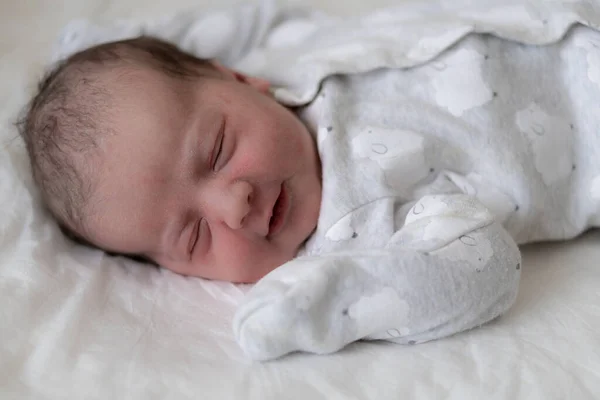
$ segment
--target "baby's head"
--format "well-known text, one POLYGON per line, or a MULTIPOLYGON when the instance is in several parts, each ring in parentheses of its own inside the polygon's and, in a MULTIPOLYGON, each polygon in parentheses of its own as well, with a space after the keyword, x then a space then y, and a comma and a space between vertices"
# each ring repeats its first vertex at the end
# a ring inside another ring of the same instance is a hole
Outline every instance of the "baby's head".
POLYGON ((94 47, 74 55, 55 68, 42 82, 20 125, 30 158, 34 177, 47 207, 65 231, 82 241, 111 252, 145 257, 179 274, 239 282, 253 282, 295 256, 299 248, 315 228, 321 200, 320 166, 313 138, 299 119, 270 96, 268 82, 239 74, 211 61, 201 60, 157 39, 143 37, 94 47))

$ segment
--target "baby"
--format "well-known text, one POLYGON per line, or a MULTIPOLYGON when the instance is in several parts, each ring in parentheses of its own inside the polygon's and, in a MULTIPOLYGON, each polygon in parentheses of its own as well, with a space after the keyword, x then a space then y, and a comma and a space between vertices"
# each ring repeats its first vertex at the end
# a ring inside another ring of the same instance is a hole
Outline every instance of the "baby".
POLYGON ((269 82, 241 75, 214 62, 197 59, 162 41, 145 37, 95 47, 70 57, 44 79, 25 119, 22 131, 31 158, 34 176, 47 206, 64 230, 80 240, 108 251, 146 258, 179 274, 236 282, 255 282, 270 271, 294 257, 317 223, 321 193, 319 162, 314 140, 296 116, 269 96, 269 82))
POLYGON ((104 44, 77 53, 62 63, 43 81, 28 110, 21 129, 31 159, 34 178, 51 213, 71 236, 107 251, 144 257, 179 274, 238 282, 259 281, 236 316, 234 328, 239 343, 252 358, 267 359, 298 350, 328 354, 358 339, 383 339, 406 344, 425 342, 484 324, 508 310, 516 298, 521 267, 518 243, 571 238, 600 223, 600 140, 597 135, 599 90, 588 83, 585 51, 573 44, 599 36, 594 30, 577 28, 555 45, 532 47, 486 35, 469 35, 431 62, 411 69, 381 68, 358 74, 325 76, 317 95, 303 107, 290 110, 272 97, 269 82, 233 71, 216 62, 199 59, 157 39, 145 37, 104 44))

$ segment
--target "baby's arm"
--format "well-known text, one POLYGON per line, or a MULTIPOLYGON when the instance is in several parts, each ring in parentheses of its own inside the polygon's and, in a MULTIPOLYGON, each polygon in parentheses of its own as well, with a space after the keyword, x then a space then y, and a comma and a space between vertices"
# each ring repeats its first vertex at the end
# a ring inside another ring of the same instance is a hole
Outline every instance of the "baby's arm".
POLYGON ((246 301, 237 312, 234 322, 234 330, 239 344, 250 357, 260 360, 272 359, 293 351, 304 351, 323 354, 333 352, 356 340, 365 339, 383 339, 405 344, 414 344, 439 338, 478 326, 502 314, 513 304, 517 294, 521 259, 518 247, 506 231, 476 199, 462 194, 424 197, 409 212, 405 224, 392 238, 386 247, 380 250, 340 253, 294 259, 265 277, 249 293, 246 301))

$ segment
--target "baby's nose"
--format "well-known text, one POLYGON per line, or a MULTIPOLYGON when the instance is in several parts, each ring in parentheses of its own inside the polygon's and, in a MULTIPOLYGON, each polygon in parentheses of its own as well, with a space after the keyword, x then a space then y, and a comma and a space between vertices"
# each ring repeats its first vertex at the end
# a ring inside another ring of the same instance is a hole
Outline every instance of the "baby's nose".
POLYGON ((251 211, 253 192, 252 186, 246 182, 241 181, 232 183, 224 195, 225 199, 222 199, 221 210, 223 222, 232 229, 239 229, 243 227, 246 222, 251 211))

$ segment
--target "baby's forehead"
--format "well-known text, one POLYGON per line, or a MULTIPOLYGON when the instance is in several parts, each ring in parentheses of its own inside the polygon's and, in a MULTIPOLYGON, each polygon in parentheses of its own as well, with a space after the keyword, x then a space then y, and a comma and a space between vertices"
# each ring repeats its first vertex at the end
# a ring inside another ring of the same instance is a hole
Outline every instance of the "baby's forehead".
POLYGON ((123 93, 128 90, 135 90, 137 95, 141 97, 148 96, 149 92, 171 90, 177 85, 176 81, 170 78, 163 73, 147 66, 126 64, 124 65, 99 71, 98 78, 104 88, 110 93, 118 95, 123 93))
POLYGON ((173 124, 175 119, 183 118, 182 114, 185 104, 190 102, 186 98, 186 90, 182 90, 181 85, 158 72, 149 69, 128 67, 120 70, 108 71, 101 77, 101 90, 106 92, 108 101, 105 108, 108 112, 108 122, 117 125, 115 128, 132 129, 140 125, 144 126, 151 122, 157 124, 157 128, 166 129, 163 125, 168 123, 173 124))
POLYGON ((161 154, 167 151, 174 146, 173 142, 185 131, 188 120, 190 104, 184 93, 172 79, 166 78, 161 74, 150 69, 128 68, 128 69, 105 76, 106 87, 110 95, 111 101, 109 108, 108 117, 115 140, 110 140, 112 149, 107 151, 118 152, 120 157, 132 159, 132 151, 141 147, 146 151, 161 154))

